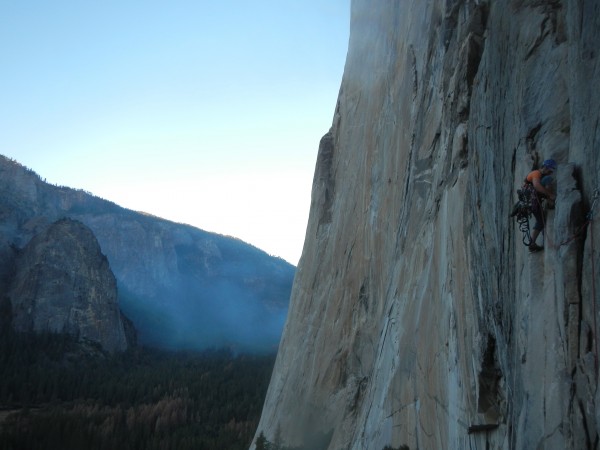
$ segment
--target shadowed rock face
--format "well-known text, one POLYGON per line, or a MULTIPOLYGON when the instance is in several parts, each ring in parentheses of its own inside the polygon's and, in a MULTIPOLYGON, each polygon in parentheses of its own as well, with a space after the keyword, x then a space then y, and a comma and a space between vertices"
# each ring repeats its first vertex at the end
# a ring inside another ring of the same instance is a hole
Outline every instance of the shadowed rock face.
POLYGON ((89 228, 74 220, 64 219, 53 224, 45 231, 34 237, 17 258, 15 275, 9 295, 12 306, 14 328, 18 331, 53 332, 66 332, 100 344, 108 351, 120 351, 126 349, 127 344, 117 300, 116 280, 110 269, 107 258, 101 253, 97 240, 89 228))
POLYGON ((591 448, 598 442, 596 349, 598 342, 594 317, 600 309, 593 281, 600 279, 600 230, 592 223, 580 231, 600 183, 600 97, 595 91, 600 84, 600 1, 380 1, 354 0, 348 54, 333 125, 320 146, 313 186, 311 211, 304 248, 293 287, 290 309, 258 431, 272 439, 276 433, 290 446, 313 442, 309 448, 379 450, 388 445, 413 449, 522 448, 570 449, 591 448), (516 191, 529 171, 547 157, 558 161, 556 209, 547 212, 544 251, 530 255, 510 214, 516 191), (480 432, 480 425, 498 425, 490 432, 480 432))

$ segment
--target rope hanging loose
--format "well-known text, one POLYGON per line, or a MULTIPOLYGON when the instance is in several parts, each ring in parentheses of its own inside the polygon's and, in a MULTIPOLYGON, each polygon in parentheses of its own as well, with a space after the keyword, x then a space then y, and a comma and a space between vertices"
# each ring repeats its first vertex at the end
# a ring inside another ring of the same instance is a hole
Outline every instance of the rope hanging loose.
POLYGON ((530 233, 529 220, 527 215, 521 215, 517 217, 517 222, 519 225, 519 229, 523 234, 523 239, 522 237, 523 244, 528 247, 531 243, 531 237, 530 233))
POLYGON ((600 189, 596 189, 594 192, 594 195, 592 204, 590 208, 590 210, 587 215, 586 217, 590 222, 593 218, 593 215, 596 203, 597 203, 598 199, 600 196, 600 189))
MULTIPOLYGON (((561 242, 555 247, 552 243, 552 241, 546 233, 546 218, 542 210, 542 222, 544 226, 544 240, 548 240, 550 247, 557 248, 567 244, 573 240, 581 236, 586 227, 592 222, 592 218, 594 214, 594 209, 600 195, 600 190, 596 189, 594 192, 594 200, 591 207, 589 212, 585 216, 586 220, 577 230, 574 234, 561 242)), ((533 192, 539 202, 541 206, 541 199, 537 196, 537 192, 533 192)))
POLYGON ((594 234, 593 226, 593 214, 596 203, 600 194, 600 190, 596 189, 594 196, 594 200, 587 216, 588 220, 588 223, 592 224, 590 227, 590 244, 591 250, 592 288, 592 299, 594 322, 595 350, 595 366, 596 376, 598 373, 598 344, 596 302, 596 285, 595 281, 596 277, 595 264, 595 258, 593 234, 594 234))

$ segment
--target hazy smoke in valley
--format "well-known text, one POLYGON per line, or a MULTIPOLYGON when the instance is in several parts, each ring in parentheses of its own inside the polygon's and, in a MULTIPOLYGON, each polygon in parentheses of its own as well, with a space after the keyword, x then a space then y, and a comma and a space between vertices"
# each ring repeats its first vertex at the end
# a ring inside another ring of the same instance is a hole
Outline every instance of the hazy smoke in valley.
MULTIPOLYGON (((139 342, 143 345, 171 349, 189 349, 200 350, 208 348, 227 348, 241 352, 273 352, 277 349, 287 313, 292 277, 285 283, 266 291, 272 298, 265 297, 265 290, 263 286, 256 287, 250 282, 240 287, 238 280, 243 279, 243 268, 235 267, 238 273, 224 274, 217 278, 207 279, 190 276, 183 277, 179 287, 168 289, 163 289, 152 298, 139 298, 129 292, 121 285, 119 289, 121 309, 132 320, 137 331, 139 342)), ((255 275, 258 283, 265 283, 255 275)))

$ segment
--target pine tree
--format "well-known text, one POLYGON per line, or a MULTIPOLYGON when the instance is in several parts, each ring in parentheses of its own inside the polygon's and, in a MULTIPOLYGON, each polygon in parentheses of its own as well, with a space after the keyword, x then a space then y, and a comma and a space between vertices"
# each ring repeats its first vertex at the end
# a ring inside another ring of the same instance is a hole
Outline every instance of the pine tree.
POLYGON ((263 432, 261 431, 256 441, 256 450, 270 450, 271 446, 269 442, 266 438, 263 432))

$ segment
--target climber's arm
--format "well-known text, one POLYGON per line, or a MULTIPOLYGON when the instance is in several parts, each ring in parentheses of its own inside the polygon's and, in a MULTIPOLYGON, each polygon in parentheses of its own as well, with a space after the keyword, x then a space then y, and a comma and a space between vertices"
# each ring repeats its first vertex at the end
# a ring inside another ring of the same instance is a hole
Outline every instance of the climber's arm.
POLYGON ((542 185, 540 179, 536 178, 532 179, 532 183, 536 191, 546 195, 548 198, 553 199, 555 198, 555 195, 549 190, 542 185))

